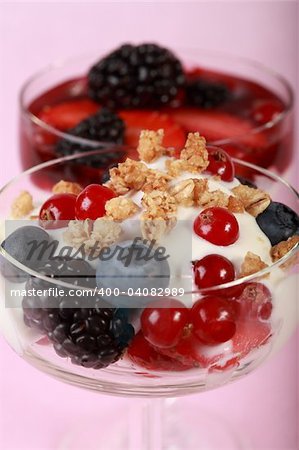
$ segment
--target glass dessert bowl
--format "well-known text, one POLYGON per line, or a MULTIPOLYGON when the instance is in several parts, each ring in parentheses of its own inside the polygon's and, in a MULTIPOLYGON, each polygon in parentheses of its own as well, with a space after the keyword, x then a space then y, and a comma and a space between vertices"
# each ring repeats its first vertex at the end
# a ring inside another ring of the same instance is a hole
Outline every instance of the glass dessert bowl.
MULTIPOLYGON (((199 131, 212 145, 220 145, 233 157, 282 173, 289 167, 292 155, 292 124, 293 96, 291 88, 284 79, 261 65, 244 59, 211 52, 197 51, 178 52, 177 56, 160 47, 149 44, 135 47, 125 46, 111 53, 103 53, 102 60, 98 54, 51 66, 33 77, 24 85, 20 98, 20 145, 23 168, 28 168, 51 159, 81 151, 99 148, 103 141, 127 145, 133 148, 137 145, 140 129, 164 129, 166 145, 182 147, 188 132, 199 131)), ((89 178, 94 174, 95 178, 116 161, 113 154, 89 170, 89 178)), ((133 152, 121 158, 137 156, 133 152)))
MULTIPOLYGON (((39 369, 65 382, 107 394, 146 397, 173 397, 211 389, 245 376, 283 346, 296 327, 298 232, 298 193, 282 179, 266 170, 238 160, 232 161, 220 148, 208 147, 198 134, 190 134, 179 159, 170 158, 161 143, 162 134, 145 132, 141 138, 138 150, 144 162, 129 160, 112 169, 110 179, 105 187, 100 185, 83 187, 65 180, 47 192, 32 182, 32 174, 37 173, 46 178, 56 165, 65 173, 65 167, 87 158, 102 155, 106 150, 83 153, 44 163, 25 172, 2 189, 0 201, 5 227, 1 249, 2 273, 1 329, 12 348, 24 359, 39 369), (37 259, 18 250, 25 249, 29 242, 48 242, 57 242, 53 258, 48 252, 37 259), (115 250, 148 248, 151 241, 160 258, 142 256, 140 265, 135 253, 123 253, 123 258, 115 258, 115 250), (95 242, 101 239, 114 255, 107 259, 98 251, 90 257, 95 242), (239 167, 245 167, 255 185, 234 178, 234 171, 239 167), (9 220, 11 203, 17 197, 13 204, 14 217, 24 215, 29 219, 9 220), (194 188, 185 190, 190 180, 201 190, 199 195, 194 188), (33 288, 47 290, 47 294, 42 293, 28 294, 33 288), (84 260, 77 261, 83 250, 87 252, 84 260), (103 230, 102 224, 109 225, 109 233, 103 230), (163 259, 161 250, 166 249, 167 257, 163 259), (75 216, 70 205, 75 200, 75 216), (140 241, 134 246, 131 242, 139 237, 140 241), (127 265, 124 256, 132 255, 127 265), (34 199, 34 205, 30 204, 29 195, 34 199)), ((114 147, 113 152, 123 151, 123 147, 114 147)))

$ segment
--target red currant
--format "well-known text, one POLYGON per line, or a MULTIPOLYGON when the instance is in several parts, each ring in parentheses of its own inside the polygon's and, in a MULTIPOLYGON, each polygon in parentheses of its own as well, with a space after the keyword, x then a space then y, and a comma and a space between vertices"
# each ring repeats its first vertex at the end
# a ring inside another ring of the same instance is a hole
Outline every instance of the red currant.
POLYGON ((267 320, 270 318, 272 311, 272 298, 271 294, 269 290, 264 284, 256 282, 253 282, 243 285, 243 291, 239 298, 238 298, 240 313, 245 320, 251 318, 256 319, 267 320))
POLYGON ((77 219, 82 220, 88 219, 95 220, 105 215, 105 205, 107 201, 117 196, 112 190, 107 187, 100 185, 96 184, 92 184, 88 186, 78 195, 76 203, 76 215, 77 219))
POLYGON ((63 193, 61 194, 56 194, 50 197, 42 206, 40 210, 39 217, 39 222, 42 227, 50 229, 65 227, 69 220, 75 219, 75 213, 76 195, 68 193, 63 193))
POLYGON ((221 180, 228 182, 233 181, 235 173, 234 166, 232 160, 228 154, 223 149, 211 146, 207 146, 208 154, 209 164, 207 168, 207 172, 216 175, 220 176, 221 180))
POLYGON ((283 107, 282 103, 277 100, 260 100, 255 103, 252 109, 252 117, 257 124, 262 125, 272 121, 283 111, 283 107))
POLYGON ((231 301, 233 305, 236 312, 238 313, 239 311, 239 302, 237 301, 240 295, 242 294, 244 285, 240 285, 238 284, 230 287, 224 288, 220 288, 215 291, 216 290, 213 290, 213 294, 223 297, 231 301))
POLYGON ((223 246, 227 246, 233 244, 239 238, 239 226, 237 220, 234 215, 224 208, 218 207, 211 207, 202 211, 197 217, 194 222, 194 230, 197 235, 210 242, 216 245, 223 246))
POLYGON ((198 339, 204 343, 212 345, 225 342, 231 339, 234 335, 236 331, 235 312, 229 301, 220 297, 214 296, 208 296, 197 301, 193 306, 191 310, 191 321, 193 325, 193 332, 198 339))
POLYGON ((158 300, 149 304, 147 308, 143 310, 141 317, 141 329, 146 339, 154 346, 162 348, 167 348, 175 346, 181 338, 189 317, 189 311, 184 304, 177 300, 173 299, 163 300, 158 300))
POLYGON ((195 261, 193 266, 195 282, 198 288, 202 289, 230 282, 235 279, 235 270, 233 264, 226 258, 220 255, 216 254, 211 254, 199 260, 195 261))
POLYGON ((134 337, 129 346, 127 354, 132 361, 137 364, 149 370, 170 371, 180 371, 189 369, 193 364, 181 362, 176 359, 160 353, 153 347, 149 343, 144 337, 142 331, 139 331, 134 337))

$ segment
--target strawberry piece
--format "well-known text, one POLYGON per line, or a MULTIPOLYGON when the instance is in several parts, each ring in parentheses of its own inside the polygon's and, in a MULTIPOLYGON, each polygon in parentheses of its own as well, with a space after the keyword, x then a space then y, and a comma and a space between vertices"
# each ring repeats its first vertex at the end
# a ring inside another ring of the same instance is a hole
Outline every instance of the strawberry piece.
POLYGON ((232 340, 222 345, 212 346, 204 345, 192 335, 182 339, 177 346, 170 349, 156 349, 162 354, 178 361, 182 364, 195 367, 208 368, 211 370, 217 370, 222 371, 230 369, 237 366, 242 358, 249 354, 253 350, 266 343, 271 334, 271 329, 269 324, 255 321, 248 321, 244 320, 237 323, 237 330, 232 340))
POLYGON ((173 371, 180 371, 187 370, 193 365, 184 364, 177 360, 157 352, 149 343, 144 337, 142 332, 140 330, 136 336, 133 339, 128 349, 127 354, 132 361, 138 365, 150 370, 173 371))
POLYGON ((187 131, 190 132, 197 131, 206 138, 208 142, 212 143, 218 140, 227 139, 238 136, 238 142, 251 148, 256 149, 267 146, 266 136, 262 133, 252 133, 253 126, 248 120, 220 111, 208 111, 197 108, 178 108, 172 112, 171 117, 187 131))
POLYGON ((185 132, 181 126, 173 121, 169 115, 164 113, 160 113, 153 111, 132 110, 130 111, 123 111, 119 112, 120 117, 123 119, 126 125, 125 139, 125 143, 130 146, 136 147, 138 144, 140 132, 145 129, 157 131, 159 129, 164 129, 164 136, 163 145, 166 147, 173 147, 181 149, 184 145, 186 140, 186 136, 185 132))
POLYGON ((231 343, 229 342, 217 346, 205 345, 198 340, 192 333, 189 336, 182 338, 176 346, 169 349, 156 349, 161 353, 182 363, 182 364, 195 367, 208 368, 217 363, 221 366, 221 361, 231 356, 231 343))
POLYGON ((39 119, 45 122, 55 128, 61 131, 65 131, 74 127, 80 123, 81 121, 94 114, 99 110, 99 105, 92 101, 88 99, 83 99, 79 100, 71 100, 67 101, 51 106, 47 105, 42 109, 38 115, 39 119))
POLYGON ((225 361, 212 365, 210 369, 209 370, 210 372, 229 371, 234 369, 238 367, 239 365, 239 361, 237 357, 233 357, 225 361))
POLYGON ((269 323, 248 319, 250 320, 242 320, 237 323, 237 329, 235 334, 232 340, 233 344, 233 352, 237 355, 239 359, 243 358, 247 355, 253 350, 257 348, 266 343, 271 335, 271 327, 269 323))
POLYGON ((278 115, 282 113, 284 109, 284 106, 282 102, 274 98, 275 99, 259 100, 255 101, 251 112, 251 116, 258 125, 263 125, 275 119, 278 115))
POLYGON ((237 325, 237 330, 232 340, 224 344, 215 346, 204 345, 192 334, 182 338, 176 346, 171 348, 157 348, 150 345, 143 335, 141 331, 136 335, 131 343, 127 353, 130 359, 135 363, 149 370, 158 370, 181 371, 196 367, 219 371, 231 370, 237 366, 241 360, 253 350, 266 343, 271 335, 271 329, 269 324, 264 322, 248 320, 241 320, 237 325))

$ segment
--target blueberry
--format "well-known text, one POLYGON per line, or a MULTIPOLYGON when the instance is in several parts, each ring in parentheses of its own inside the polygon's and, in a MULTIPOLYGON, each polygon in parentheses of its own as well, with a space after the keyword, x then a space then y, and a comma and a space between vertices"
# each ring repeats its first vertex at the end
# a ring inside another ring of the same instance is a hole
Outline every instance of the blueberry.
POLYGON ((103 173, 101 179, 101 183, 103 184, 109 181, 110 179, 110 169, 111 169, 118 166, 118 164, 117 162, 108 166, 103 173))
POLYGON ((123 343, 130 342, 134 335, 134 329, 132 325, 128 323, 130 313, 128 309, 121 308, 116 310, 110 325, 110 332, 112 332, 119 343, 123 343))
POLYGON ((111 246, 109 254, 100 256, 96 272, 97 284, 98 288, 106 290, 110 288, 113 294, 113 289, 119 289, 120 293, 127 293, 130 295, 123 295, 107 298, 108 301, 115 306, 123 308, 131 308, 144 306, 147 300, 141 296, 145 289, 149 291, 153 288, 160 289, 168 288, 170 276, 170 270, 168 262, 165 258, 157 257, 156 248, 148 245, 141 240, 136 239, 133 241, 127 241, 111 246), (138 289, 140 292, 136 296, 132 296, 138 289))
POLYGON ((256 220, 259 226, 269 239, 272 245, 275 245, 282 241, 286 240, 290 237, 294 235, 299 235, 299 218, 297 214, 290 208, 282 203, 276 202, 271 202, 269 206, 260 214, 257 216, 256 220))
MULTIPOLYGON (((1 244, 2 248, 11 256, 16 260, 29 268, 34 269, 43 261, 47 260, 51 252, 51 247, 47 247, 50 242, 50 237, 46 231, 38 227, 27 225, 29 226, 24 226, 17 229, 8 236, 1 244)), ((24 282, 29 276, 23 271, 19 269, 3 257, 1 257, 0 264, 3 276, 13 282, 24 282)))

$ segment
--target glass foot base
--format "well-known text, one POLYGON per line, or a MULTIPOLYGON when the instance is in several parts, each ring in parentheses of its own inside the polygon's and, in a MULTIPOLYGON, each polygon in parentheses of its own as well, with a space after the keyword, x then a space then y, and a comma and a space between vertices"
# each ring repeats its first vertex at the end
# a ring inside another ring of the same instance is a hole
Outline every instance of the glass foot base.
POLYGON ((132 411, 117 409, 112 417, 97 417, 77 425, 65 435, 58 446, 58 450, 192 450, 249 450, 250 446, 243 436, 238 435, 225 421, 216 415, 197 409, 188 410, 177 407, 180 401, 173 399, 162 400, 158 399, 141 400, 137 398, 132 405, 132 411))

